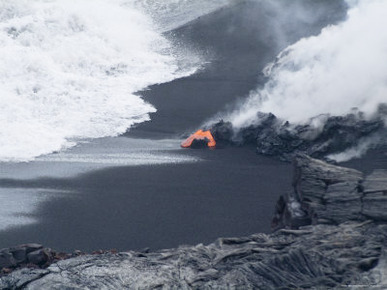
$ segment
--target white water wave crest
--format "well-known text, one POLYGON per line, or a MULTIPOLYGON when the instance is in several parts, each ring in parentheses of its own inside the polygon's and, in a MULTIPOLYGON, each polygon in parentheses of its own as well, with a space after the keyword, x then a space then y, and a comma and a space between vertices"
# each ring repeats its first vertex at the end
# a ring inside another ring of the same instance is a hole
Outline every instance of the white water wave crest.
POLYGON ((387 32, 385 28, 387 24, 387 0, 347 0, 350 7, 346 20, 338 25, 326 27, 319 35, 303 39, 285 49, 278 57, 277 61, 266 68, 265 72, 268 76, 268 80, 264 87, 251 92, 246 102, 224 119, 230 120, 236 128, 240 128, 259 123, 257 112, 270 112, 282 119, 294 123, 308 123, 311 118, 324 114, 333 115, 344 115, 349 113, 355 108, 364 113, 366 118, 372 118, 376 113, 380 104, 387 103, 387 32))
POLYGON ((192 73, 195 69, 187 70, 179 69, 177 60, 170 51, 175 51, 171 43, 162 36, 150 16, 134 7, 134 1, 112 0, 20 0, 16 1, 0 0, 0 161, 28 161, 37 156, 59 150, 74 145, 79 139, 115 136, 124 132, 134 124, 149 120, 149 113, 157 110, 134 93, 152 84, 166 82, 192 73))
POLYGON ((147 11, 158 24, 161 31, 166 31, 174 29, 200 17, 226 6, 240 3, 244 0, 218 0, 214 1, 202 0, 134 0, 135 6, 144 11, 147 11))

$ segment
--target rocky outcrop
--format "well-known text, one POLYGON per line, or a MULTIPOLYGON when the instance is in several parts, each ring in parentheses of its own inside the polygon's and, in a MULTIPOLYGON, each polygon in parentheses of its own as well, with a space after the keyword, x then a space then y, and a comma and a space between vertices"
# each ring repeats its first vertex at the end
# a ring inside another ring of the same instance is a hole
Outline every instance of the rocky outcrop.
POLYGON ((12 269, 19 266, 30 265, 34 265, 38 267, 54 261, 60 259, 55 252, 48 248, 43 248, 43 246, 39 244, 24 244, 15 247, 3 249, 0 250, 0 267, 3 271, 7 271, 7 269, 12 269))
POLYGON ((0 278, 0 289, 124 289, 272 289, 310 289, 347 288, 351 286, 363 289, 387 289, 387 225, 383 209, 387 208, 385 193, 387 182, 387 171, 379 170, 366 177, 359 171, 330 165, 300 154, 294 162, 295 171, 293 189, 288 195, 281 197, 276 207, 276 231, 271 234, 259 234, 238 238, 222 238, 209 245, 186 246, 153 252, 145 252, 105 253, 97 255, 84 255, 57 262, 45 269, 20 269, 0 278))
POLYGON ((79 251, 75 251, 72 254, 66 253, 57 252, 49 248, 44 248, 42 244, 30 243, 28 244, 24 244, 9 248, 0 249, 0 277, 5 275, 15 270, 20 268, 41 269, 47 268, 51 264, 62 260, 81 255, 84 254, 79 251))
POLYGON ((376 170, 365 179, 363 188, 362 189, 364 195, 362 200, 363 204, 362 210, 362 214, 367 217, 380 221, 387 221, 387 209, 385 205, 387 204, 387 170, 376 170))
POLYGON ((201 245, 148 253, 129 252, 116 254, 88 255, 61 261, 43 270, 20 270, 0 279, 0 288, 5 289, 15 289, 22 286, 26 289, 124 289, 151 289, 156 288, 173 289, 246 289, 311 288, 316 287, 325 288, 353 285, 381 285, 386 282, 386 239, 387 227, 370 222, 348 222, 338 226, 330 225, 307 226, 299 230, 282 230, 270 235, 258 234, 243 238, 221 239, 207 246, 201 245))
POLYGON ((376 222, 387 222, 387 170, 375 170, 371 175, 364 177, 362 173, 356 170, 336 166, 328 164, 319 160, 313 159, 305 155, 298 155, 294 161, 294 167, 293 190, 285 196, 281 196, 277 203, 276 209, 272 224, 273 229, 282 228, 297 228, 300 226, 310 224, 339 224, 346 221, 363 221, 368 219, 372 219, 376 222))
POLYGON ((287 161, 291 161, 297 153, 303 153, 316 158, 323 158, 330 154, 339 153, 344 151, 357 145, 362 141, 376 134, 385 136, 383 132, 385 127, 383 119, 386 112, 385 106, 381 106, 379 110, 379 116, 372 120, 366 120, 361 113, 353 113, 343 116, 332 116, 322 115, 310 120, 310 124, 298 125, 294 125, 279 119, 274 114, 258 112, 257 117, 258 120, 256 125, 252 125, 238 130, 234 129, 231 123, 222 121, 212 125, 211 130, 214 137, 217 142, 226 142, 234 144, 252 144, 256 146, 257 153, 265 155, 274 156, 287 161))

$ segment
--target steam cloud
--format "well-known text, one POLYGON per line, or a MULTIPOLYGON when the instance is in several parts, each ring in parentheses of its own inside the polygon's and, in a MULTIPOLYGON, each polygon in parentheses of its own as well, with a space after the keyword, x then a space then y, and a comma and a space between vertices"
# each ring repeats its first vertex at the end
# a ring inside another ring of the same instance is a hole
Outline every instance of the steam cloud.
POLYGON ((234 128, 240 128, 259 123, 257 112, 271 112, 281 119, 296 123, 308 123, 310 119, 321 114, 342 115, 349 113, 354 107, 365 113, 366 118, 373 117, 380 103, 387 103, 387 30, 387 0, 346 0, 350 7, 346 20, 338 25, 326 27, 319 35, 303 39, 285 49, 278 57, 275 62, 267 66, 264 72, 268 77, 268 81, 264 87, 251 92, 246 102, 224 119, 232 122, 234 128))

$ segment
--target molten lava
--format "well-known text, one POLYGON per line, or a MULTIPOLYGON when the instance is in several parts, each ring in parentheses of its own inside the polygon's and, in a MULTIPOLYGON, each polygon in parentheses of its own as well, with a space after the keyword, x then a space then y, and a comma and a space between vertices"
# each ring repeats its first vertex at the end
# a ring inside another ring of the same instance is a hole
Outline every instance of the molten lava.
POLYGON ((211 133, 208 129, 208 131, 197 130, 199 131, 197 131, 184 141, 181 143, 181 147, 186 148, 191 147, 192 144, 194 140, 203 140, 207 141, 207 146, 211 148, 215 147, 216 146, 216 142, 211 133))

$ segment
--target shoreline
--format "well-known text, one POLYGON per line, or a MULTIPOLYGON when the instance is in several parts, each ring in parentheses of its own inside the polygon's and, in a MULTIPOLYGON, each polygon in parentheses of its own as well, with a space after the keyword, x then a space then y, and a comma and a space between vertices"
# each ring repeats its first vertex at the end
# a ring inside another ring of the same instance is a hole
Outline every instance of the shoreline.
MULTIPOLYGON (((148 247, 153 249, 172 247, 184 244, 207 243, 221 236, 237 236, 269 231, 273 203, 288 187, 290 178, 289 165, 269 158, 255 155, 254 148, 237 148, 228 147, 213 151, 176 151, 183 155, 195 155, 206 161, 197 163, 164 165, 100 168, 78 172, 79 167, 67 167, 59 164, 57 168, 26 168, 26 174, 55 171, 62 172, 62 176, 42 177, 26 181, 16 176, 0 180, 0 186, 7 184, 9 188, 29 188, 55 190, 71 190, 71 195, 55 194, 37 205, 35 211, 18 214, 33 218, 37 223, 12 228, 2 232, 0 248, 28 242, 36 242, 60 250, 94 250, 102 248, 137 249, 148 247)), ((140 92, 146 101, 154 105, 158 110, 151 121, 139 125, 122 136, 135 138, 142 137, 158 142, 163 139, 179 136, 193 129, 242 97, 263 81, 258 73, 285 46, 303 36, 315 34, 328 23, 338 22, 345 12, 336 9, 329 19, 324 19, 324 13, 319 14, 308 27, 291 17, 279 24, 277 17, 284 17, 284 11, 278 11, 273 15, 267 15, 260 2, 249 1, 203 17, 170 33, 179 42, 187 44, 211 57, 211 63, 196 74, 164 84, 152 86, 146 92, 140 92), (275 23, 283 28, 286 38, 279 44, 272 35, 275 23), (252 14, 258 21, 250 22, 252 14)), ((121 146, 118 151, 123 152, 128 148, 121 146)), ((332 7, 341 6, 332 2, 332 7)), ((113 143, 120 139, 111 138, 113 143)))
MULTIPOLYGON (((309 15, 311 20, 298 19, 288 13, 297 7, 288 6, 289 11, 283 11, 257 1, 245 1, 237 5, 219 10, 189 23, 166 34, 178 46, 182 44, 190 50, 201 55, 209 62, 195 74, 166 83, 154 85, 143 91, 137 93, 156 108, 157 112, 151 114, 151 121, 142 123, 129 130, 124 136, 137 136, 149 138, 153 136, 159 138, 161 134, 170 137, 180 136, 196 130, 210 119, 219 119, 222 113, 228 111, 251 91, 264 84, 266 80, 261 72, 268 63, 272 62, 283 49, 302 38, 318 34, 322 28, 329 24, 337 23, 345 17, 346 5, 341 1, 327 1, 327 6, 316 3, 305 5, 305 15, 309 15)), ((300 4, 304 1, 295 1, 294 5, 300 4)))

